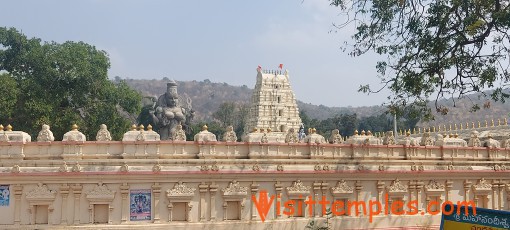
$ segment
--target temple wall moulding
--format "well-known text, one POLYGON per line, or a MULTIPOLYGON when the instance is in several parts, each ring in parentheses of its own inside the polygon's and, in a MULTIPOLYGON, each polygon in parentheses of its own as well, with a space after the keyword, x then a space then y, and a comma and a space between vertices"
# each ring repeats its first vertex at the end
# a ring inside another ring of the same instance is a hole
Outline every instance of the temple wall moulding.
POLYGON ((99 182, 92 190, 85 192, 85 197, 89 202, 89 209, 88 207, 89 215, 89 223, 91 224, 96 222, 95 218, 97 210, 95 205, 107 205, 107 209, 108 213, 102 213, 108 215, 107 223, 112 224, 112 217, 114 206, 112 205, 115 195, 115 191, 110 190, 106 185, 101 182, 99 182))
POLYGON ((343 180, 338 181, 336 185, 336 186, 331 188, 331 192, 334 197, 345 198, 346 198, 353 194, 354 190, 354 188, 353 186, 349 186, 346 181, 342 179, 343 180))
POLYGON ((403 184, 402 183, 398 178, 397 178, 386 188, 389 195, 392 196, 401 196, 405 195, 408 191, 408 186, 403 184))
POLYGON ((53 201, 55 199, 56 195, 56 191, 54 190, 50 190, 45 184, 39 183, 36 188, 26 193, 26 199, 31 202, 49 201, 53 201))
POLYGON ((173 188, 166 191, 167 197, 170 200, 180 199, 185 200, 190 200, 194 197, 196 189, 197 188, 194 188, 188 187, 186 183, 179 181, 179 182, 175 184, 173 188))
POLYGON ((475 193, 480 195, 485 194, 489 194, 492 190, 492 184, 491 184, 484 178, 480 178, 482 179, 478 180, 478 183, 472 186, 475 193))
POLYGON ((430 180, 428 184, 424 186, 424 189, 428 196, 441 196, 444 192, 445 194, 445 184, 439 182, 435 180, 430 180))
POLYGON ((108 203, 112 201, 114 199, 115 195, 115 191, 112 191, 108 189, 107 185, 104 184, 100 182, 91 190, 87 192, 86 193, 86 199, 90 201, 99 202, 104 202, 108 203))
POLYGON ((225 197, 232 197, 230 198, 237 197, 244 198, 248 193, 248 187, 241 186, 239 182, 235 180, 229 183, 228 187, 222 189, 223 195, 225 197))
POLYGON ((294 199, 298 198, 305 199, 310 193, 311 186, 305 186, 301 180, 298 180, 293 182, 292 186, 286 188, 288 196, 292 199, 294 199))
MULTIPOLYGON (((25 197, 28 202, 29 206, 29 210, 28 211, 31 217, 30 224, 35 224, 37 215, 48 215, 44 218, 50 219, 53 214, 54 208, 53 204, 55 200, 57 192, 48 188, 46 184, 39 183, 36 188, 33 189, 26 193, 25 197), (47 207, 47 214, 41 213, 37 214, 38 207, 47 207)), ((48 223, 52 223, 49 220, 48 223)))

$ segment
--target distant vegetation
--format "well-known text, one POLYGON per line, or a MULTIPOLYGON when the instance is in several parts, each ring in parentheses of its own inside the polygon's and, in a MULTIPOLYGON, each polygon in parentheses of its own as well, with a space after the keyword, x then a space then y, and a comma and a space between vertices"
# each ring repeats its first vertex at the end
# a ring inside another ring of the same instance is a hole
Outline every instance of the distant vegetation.
POLYGON ((56 140, 61 140, 65 132, 70 131, 73 124, 77 124, 89 140, 94 140, 101 123, 107 124, 114 140, 119 140, 133 122, 133 115, 140 113, 140 105, 141 95, 121 81, 114 83, 108 79, 107 71, 110 66, 110 62, 106 53, 86 43, 69 41, 64 43, 45 42, 37 38, 28 38, 14 28, 0 28, 0 124, 11 124, 15 130, 21 130, 29 133, 35 139, 43 124, 49 124, 56 140))
MULTIPOLYGON (((242 110, 250 105, 252 90, 246 86, 232 86, 226 83, 215 83, 208 80, 202 81, 178 81, 178 90, 180 94, 189 96, 193 101, 193 107, 196 111, 196 131, 200 131, 200 125, 206 124, 218 134, 222 134, 226 125, 234 125, 239 137, 244 124, 239 124, 242 118, 232 112, 225 114, 225 111, 242 110), (229 124, 225 124, 232 117, 238 117, 229 124)), ((300 110, 300 115, 306 127, 314 127, 322 134, 328 136, 331 130, 336 128, 340 130, 342 135, 351 135, 356 130, 370 130, 374 132, 381 132, 393 129, 393 116, 387 113, 386 107, 380 106, 348 107, 329 107, 322 105, 315 105, 298 101, 298 106, 300 110)), ((447 115, 436 114, 435 120, 425 122, 413 117, 409 114, 405 114, 398 119, 398 129, 412 129, 417 126, 424 127, 452 122, 463 123, 475 121, 494 120, 506 118, 510 111, 510 105, 499 102, 489 103, 482 101, 475 94, 470 97, 456 102, 456 107, 452 108, 447 115), (486 105, 484 109, 474 112, 468 112, 473 104, 481 102, 486 105)), ((144 95, 157 97, 165 92, 168 79, 154 80, 125 79, 126 83, 144 95)), ((117 81, 122 80, 117 77, 117 81)), ((447 103, 454 103, 445 101, 447 103)))

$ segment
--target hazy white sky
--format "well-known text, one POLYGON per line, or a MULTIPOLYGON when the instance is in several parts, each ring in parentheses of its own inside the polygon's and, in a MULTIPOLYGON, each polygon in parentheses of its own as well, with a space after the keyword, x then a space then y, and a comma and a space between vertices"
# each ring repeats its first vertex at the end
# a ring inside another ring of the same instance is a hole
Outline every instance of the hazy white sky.
POLYGON ((331 33, 332 23, 344 21, 338 9, 329 5, 328 0, 265 0, 247 1, 229 0, 199 1, 147 0, 143 1, 125 0, 120 1, 106 0, 75 1, 59 0, 3 1, 0 17, 0 26, 15 27, 30 37, 38 37, 45 41, 83 41, 104 50, 109 54, 112 65, 109 73, 110 77, 157 79, 167 77, 183 81, 209 79, 214 82, 224 82, 234 85, 245 85, 254 88, 257 65, 261 65, 265 69, 276 69, 281 62, 290 72, 291 84, 298 99, 308 103, 332 106, 351 106, 380 105, 388 94, 367 95, 356 92, 360 84, 379 84, 375 68, 376 61, 381 57, 374 55, 353 58, 339 49, 353 32, 352 28, 331 33))

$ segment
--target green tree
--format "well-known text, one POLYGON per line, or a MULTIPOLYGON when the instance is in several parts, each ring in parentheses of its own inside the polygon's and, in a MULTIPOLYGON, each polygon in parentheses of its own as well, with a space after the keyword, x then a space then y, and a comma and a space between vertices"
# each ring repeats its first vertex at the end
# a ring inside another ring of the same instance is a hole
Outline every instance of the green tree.
POLYGON ((352 114, 341 114, 338 118, 338 128, 342 136, 351 136, 353 135, 355 130, 357 130, 359 124, 359 120, 356 113, 352 114))
POLYGON ((124 82, 114 83, 108 79, 107 73, 110 63, 106 52, 98 50, 93 46, 82 42, 66 42, 61 44, 54 42, 43 42, 37 38, 28 38, 13 28, 0 28, 0 70, 9 73, 9 82, 15 82, 19 92, 15 98, 7 99, 16 106, 7 112, 9 119, 1 117, 0 123, 10 122, 16 129, 25 131, 35 136, 40 129, 42 124, 49 124, 56 138, 61 139, 64 133, 70 130, 71 125, 76 123, 89 140, 93 140, 100 124, 104 123, 108 125, 114 139, 120 139, 134 119, 133 114, 139 113, 141 96, 124 82))
POLYGON ((3 111, 0 114, 0 121, 6 121, 3 123, 12 123, 13 119, 13 112, 16 106, 17 99, 20 93, 19 87, 14 79, 10 75, 6 73, 2 73, 0 76, 0 109, 3 111))
POLYGON ((221 129, 225 130, 226 126, 232 125, 237 136, 239 138, 242 136, 247 117, 249 110, 249 104, 240 104, 232 102, 223 102, 219 107, 212 115, 212 116, 216 121, 221 129))
POLYGON ((322 133, 324 130, 320 128, 320 123, 322 122, 317 119, 313 119, 308 116, 306 111, 304 110, 300 110, 299 115, 305 128, 305 132, 306 132, 308 128, 314 128, 318 129, 319 133, 322 133))
POLYGON ((383 132, 392 130, 392 122, 393 118, 384 113, 381 114, 362 118, 361 117, 359 125, 359 129, 362 130, 368 131, 369 130, 374 133, 375 132, 383 132))
MULTIPOLYGON (((496 101, 503 101, 510 96, 501 89, 510 81, 508 66, 510 39, 510 5, 508 0, 396 0, 392 1, 366 0, 331 0, 331 5, 337 6, 343 13, 347 14, 347 21, 337 25, 339 29, 349 25, 355 25, 356 31, 352 37, 354 44, 347 44, 350 56, 359 56, 371 51, 383 56, 381 61, 377 63, 376 68, 384 88, 389 88, 392 94, 389 98, 392 106, 404 107, 414 102, 430 118, 431 110, 425 107, 429 98, 435 98, 436 111, 442 114, 448 113, 448 105, 442 104, 438 100, 446 97, 461 98, 472 92, 480 92, 496 101), (487 93, 483 91, 490 88, 495 89, 487 93)), ((378 92, 382 89, 373 89, 368 85, 362 85, 360 91, 368 93, 378 92)), ((481 107, 474 102, 472 109, 476 110, 481 107)))
POLYGON ((233 125, 234 120, 235 122, 236 114, 236 104, 233 102, 225 102, 221 104, 220 104, 219 108, 212 114, 212 117, 218 121, 223 128, 224 128, 229 125, 233 125))

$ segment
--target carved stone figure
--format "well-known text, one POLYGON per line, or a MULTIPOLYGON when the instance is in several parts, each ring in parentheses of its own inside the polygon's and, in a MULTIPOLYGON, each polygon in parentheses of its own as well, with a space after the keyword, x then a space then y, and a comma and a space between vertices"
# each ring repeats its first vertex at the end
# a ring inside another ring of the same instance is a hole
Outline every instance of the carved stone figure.
POLYGON ((395 143, 394 134, 393 136, 393 131, 387 131, 385 137, 383 139, 383 144, 386 145, 394 145, 395 143))
POLYGON ((306 136, 304 129, 304 124, 301 124, 298 134, 299 141, 302 141, 306 136))
POLYGON ((285 143, 298 143, 299 141, 298 136, 294 129, 295 128, 290 128, 288 131, 288 132, 285 138, 285 143))
POLYGON ((484 146, 487 147, 496 148, 500 148, 500 142, 494 139, 493 139, 491 134, 489 134, 488 137, 489 138, 485 141, 484 146))
POLYGON ((432 146, 434 144, 429 132, 424 132, 420 141, 420 145, 423 146, 432 146))
POLYGON ((188 110, 179 106, 179 96, 177 92, 177 83, 172 80, 167 85, 167 92, 159 97, 156 103, 155 111, 151 111, 151 115, 154 122, 160 135, 160 140, 165 140, 172 139, 175 135, 178 124, 184 125, 186 130, 190 129, 190 122, 194 116, 194 112, 191 108, 191 101, 188 97, 188 110))
POLYGON ((335 144, 339 144, 343 143, 343 139, 341 135, 340 136, 339 131, 338 129, 334 129, 333 131, 332 129, 332 134, 329 140, 330 143, 335 144))
POLYGON ((42 129, 39 133, 37 139, 37 141, 42 142, 47 142, 54 141, 54 137, 49 125, 44 124, 43 126, 42 124, 42 129))
POLYGON ((509 138, 505 140, 504 145, 503 147, 506 148, 510 148, 510 136, 509 134, 509 138))
POLYGON ((107 130, 107 126, 105 124, 101 124, 100 126, 100 130, 97 132, 96 139, 98 141, 110 141, 112 140, 110 132, 107 130))
POLYGON ((481 145, 481 143, 478 137, 479 132, 475 130, 471 132, 471 136, 469 140, 468 145, 470 147, 480 147, 481 145))
POLYGON ((223 135, 223 140, 226 142, 235 142, 237 141, 237 137, 236 134, 233 129, 233 126, 227 126, 227 130, 226 131, 223 135))
POLYGON ((325 138, 323 136, 316 133, 316 129, 314 128, 312 128, 311 131, 312 132, 308 134, 303 141, 306 143, 312 143, 319 144, 326 143, 325 138))
POLYGON ((172 140, 177 141, 186 141, 186 134, 184 130, 183 129, 182 125, 178 124, 180 125, 177 125, 176 130, 173 135, 172 138, 172 140))

